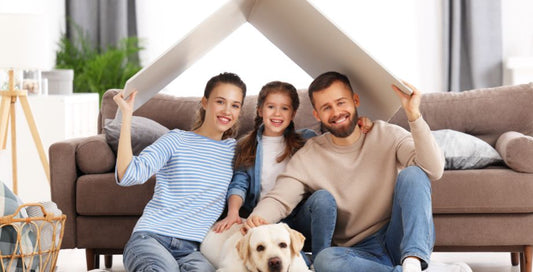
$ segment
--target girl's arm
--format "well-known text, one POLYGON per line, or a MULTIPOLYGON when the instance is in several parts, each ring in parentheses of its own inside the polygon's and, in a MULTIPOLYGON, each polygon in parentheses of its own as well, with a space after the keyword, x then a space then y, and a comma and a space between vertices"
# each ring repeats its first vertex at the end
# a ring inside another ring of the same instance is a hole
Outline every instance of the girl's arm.
POLYGON ((248 173, 244 170, 236 170, 233 177, 231 182, 228 188, 228 213, 226 217, 222 220, 218 222, 214 225, 213 230, 218 233, 222 232, 230 228, 233 224, 238 223, 243 223, 239 215, 239 211, 243 204, 247 193, 250 187, 251 178, 248 173))
POLYGON ((231 195, 228 200, 228 213, 226 217, 222 220, 218 222, 214 225, 213 230, 218 233, 225 231, 230 228, 233 224, 237 223, 238 224, 242 223, 242 221, 239 215, 239 210, 243 203, 243 199, 238 195, 231 195))
POLYGON ((117 164, 116 162, 118 180, 120 181, 124 175, 133 157, 131 142, 131 123, 133 111, 133 107, 134 101, 136 95, 136 91, 131 94, 126 100, 124 97, 124 90, 123 90, 113 97, 113 99, 117 104, 122 114, 122 119, 121 128, 118 147, 117 152, 117 164))

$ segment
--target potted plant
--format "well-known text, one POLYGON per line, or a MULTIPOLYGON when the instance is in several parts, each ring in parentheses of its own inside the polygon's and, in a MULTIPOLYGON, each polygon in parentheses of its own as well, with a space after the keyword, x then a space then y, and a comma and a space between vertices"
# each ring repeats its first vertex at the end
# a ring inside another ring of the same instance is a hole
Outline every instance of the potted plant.
POLYGON ((143 49, 139 44, 138 38, 134 37, 125 38, 120 41, 117 46, 109 46, 105 48, 94 48, 91 44, 87 36, 82 33, 81 28, 76 26, 77 35, 74 41, 63 34, 59 43, 59 49, 56 53, 56 69, 72 69, 74 73, 73 86, 74 84, 74 92, 94 92, 99 93, 100 99, 105 91, 112 88, 123 88, 126 81, 142 68, 139 61, 138 52, 143 49))

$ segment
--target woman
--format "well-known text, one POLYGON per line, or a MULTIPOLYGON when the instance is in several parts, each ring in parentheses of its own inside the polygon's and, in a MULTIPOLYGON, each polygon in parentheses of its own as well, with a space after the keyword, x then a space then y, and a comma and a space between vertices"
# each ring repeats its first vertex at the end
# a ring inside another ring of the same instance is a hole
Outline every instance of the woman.
POLYGON ((199 251, 199 244, 211 226, 220 215, 224 207, 227 188, 232 177, 235 140, 232 138, 246 92, 246 86, 236 74, 223 73, 210 79, 206 85, 197 120, 191 131, 176 129, 172 130, 142 151, 138 156, 132 156, 131 139, 131 122, 135 93, 125 99, 122 91, 114 97, 122 113, 122 122, 117 157, 116 177, 118 185, 125 186, 143 184, 155 173, 156 183, 153 197, 146 206, 124 250, 124 264, 127 271, 216 271, 199 251))

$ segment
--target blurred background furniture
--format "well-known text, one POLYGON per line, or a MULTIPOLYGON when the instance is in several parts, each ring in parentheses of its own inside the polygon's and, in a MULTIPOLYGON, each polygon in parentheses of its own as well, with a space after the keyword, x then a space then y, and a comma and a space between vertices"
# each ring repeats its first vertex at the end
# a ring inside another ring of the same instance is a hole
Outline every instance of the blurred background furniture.
MULTIPOLYGON (((97 93, 75 93, 67 95, 32 95, 28 96, 28 101, 31 106, 35 121, 38 126, 44 150, 48 150, 53 143, 67 139, 73 138, 86 137, 97 134, 97 123, 93 120, 97 119, 99 111, 99 97, 97 93)), ((19 196, 27 202, 37 202, 51 199, 50 186, 46 180, 44 172, 40 170, 41 163, 32 142, 31 134, 27 125, 23 122, 17 122, 17 126, 18 152, 23 155, 18 157, 18 163, 26 169, 36 169, 33 171, 19 171, 18 175, 21 182, 27 185, 27 181, 32 182, 31 186, 19 186, 19 196)), ((22 110, 19 106, 17 109, 17 115, 21 116, 22 110)))
MULTIPOLYGON (((46 48, 41 43, 47 37, 43 27, 44 17, 38 14, 21 14, 0 12, 0 36, 4 40, 0 44, 0 74, 7 72, 7 77, 0 76, 0 94, 1 98, 0 109, 0 149, 6 149, 8 134, 8 121, 10 125, 12 164, 12 186, 14 193, 18 195, 18 181, 16 111, 17 100, 20 102, 36 148, 38 152, 47 180, 50 182, 48 159, 45 154, 40 136, 27 99, 28 92, 40 93, 40 69, 46 66, 45 56, 46 48), (26 84, 23 76, 24 70, 33 70, 36 76, 30 84, 26 84)), ((21 169, 27 170, 23 166, 21 169)))

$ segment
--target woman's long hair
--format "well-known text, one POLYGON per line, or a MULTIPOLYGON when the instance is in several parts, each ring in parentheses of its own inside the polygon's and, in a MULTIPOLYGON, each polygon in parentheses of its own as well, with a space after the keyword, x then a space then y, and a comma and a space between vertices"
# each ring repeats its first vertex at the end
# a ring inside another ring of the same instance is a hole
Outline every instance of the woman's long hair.
MULTIPOLYGON (((225 72, 211 78, 207 83, 205 88, 203 97, 208 99, 212 91, 218 84, 225 83, 234 85, 242 90, 243 98, 243 102, 246 95, 246 87, 245 83, 241 80, 239 76, 233 73, 225 72)), ((191 130, 195 130, 202 126, 204 122, 206 113, 205 109, 201 106, 201 102, 198 110, 197 110, 195 119, 193 124, 191 130)), ((237 135, 239 124, 238 120, 232 127, 223 133, 222 139, 231 138, 237 135)))
MULTIPOLYGON (((273 81, 263 86, 257 98, 256 115, 254 122, 254 126, 253 130, 244 136, 238 143, 236 151, 235 169, 244 169, 250 167, 255 163, 257 146, 257 135, 260 127, 263 123, 263 119, 259 114, 259 112, 262 108, 268 95, 276 93, 287 94, 291 100, 291 105, 294 113, 296 112, 299 106, 299 97, 296 88, 292 85, 288 83, 277 81, 273 81)), ((291 156, 304 145, 305 141, 295 130, 294 122, 292 120, 284 132, 285 143, 286 143, 284 152, 279 156, 277 157, 276 161, 280 162, 291 156)))

